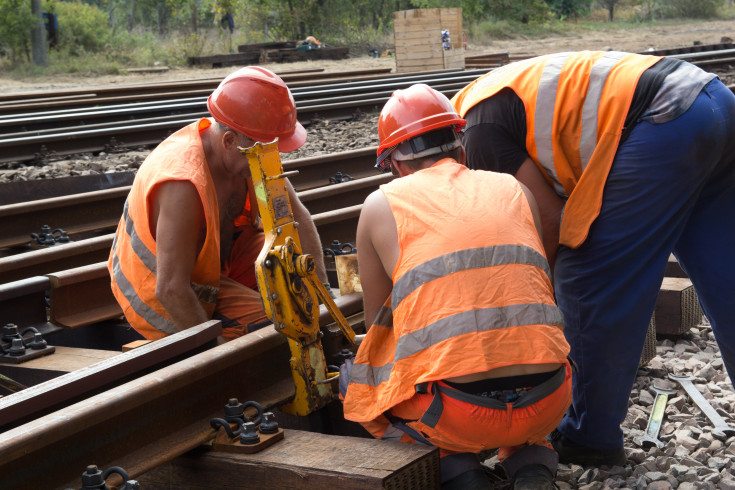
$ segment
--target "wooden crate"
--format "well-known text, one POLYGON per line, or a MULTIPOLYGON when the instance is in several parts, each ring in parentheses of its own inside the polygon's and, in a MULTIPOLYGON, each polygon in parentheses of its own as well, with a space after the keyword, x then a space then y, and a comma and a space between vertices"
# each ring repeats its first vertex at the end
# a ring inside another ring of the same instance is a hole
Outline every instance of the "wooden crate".
POLYGON ((464 48, 462 40, 462 8, 436 8, 434 9, 420 9, 400 11, 393 13, 396 68, 397 72, 423 71, 449 69, 464 69, 465 65, 464 56, 464 48), (442 44, 441 31, 449 29, 451 49, 443 49, 442 44))
POLYGON ((703 313, 699 304, 697 295, 691 281, 687 278, 680 278, 664 277, 654 313, 656 333, 667 335, 682 335, 702 322, 703 313))

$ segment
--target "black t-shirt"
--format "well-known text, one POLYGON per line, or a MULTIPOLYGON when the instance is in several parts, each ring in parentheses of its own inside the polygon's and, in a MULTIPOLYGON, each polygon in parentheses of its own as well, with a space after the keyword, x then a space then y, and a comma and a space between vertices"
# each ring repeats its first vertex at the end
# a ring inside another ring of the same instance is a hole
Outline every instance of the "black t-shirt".
MULTIPOLYGON (((465 117, 467 124, 464 132, 463 141, 467 154, 467 163, 469 168, 495 171, 504 173, 515 174, 522 164, 529 156, 526 149, 526 115, 523 102, 511 88, 504 88, 493 96, 479 103, 468 111, 465 117)), ((648 107, 663 83, 664 79, 679 66, 681 60, 670 58, 663 58, 644 72, 639 79, 624 125, 621 143, 626 139, 641 115, 648 107)))

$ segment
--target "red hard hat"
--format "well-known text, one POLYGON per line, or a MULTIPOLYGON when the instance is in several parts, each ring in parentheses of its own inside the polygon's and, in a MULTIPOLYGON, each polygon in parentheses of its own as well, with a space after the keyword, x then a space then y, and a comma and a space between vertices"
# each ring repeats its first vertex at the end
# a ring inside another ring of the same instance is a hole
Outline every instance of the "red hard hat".
POLYGON ((226 77, 209 97, 207 101, 207 109, 216 121, 256 141, 266 143, 279 138, 279 152, 288 152, 298 149, 306 139, 306 131, 297 119, 295 101, 284 81, 274 73, 262 67, 249 66, 240 69, 226 77))
POLYGON ((414 84, 406 89, 395 91, 383 108, 380 114, 378 123, 379 139, 378 155, 404 141, 423 133, 444 127, 451 126, 463 127, 466 123, 456 112, 448 98, 441 93, 424 84, 414 84))

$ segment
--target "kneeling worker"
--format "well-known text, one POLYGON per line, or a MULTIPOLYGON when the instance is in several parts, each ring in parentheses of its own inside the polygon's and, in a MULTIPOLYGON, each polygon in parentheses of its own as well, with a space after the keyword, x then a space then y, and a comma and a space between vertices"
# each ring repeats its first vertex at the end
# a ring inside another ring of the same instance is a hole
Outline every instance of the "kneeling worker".
POLYGON ((373 321, 351 367, 344 403, 345 418, 362 423, 377 438, 434 445, 440 447, 443 488, 485 488, 490 482, 479 465, 478 452, 500 447, 499 457, 515 489, 552 489, 559 457, 544 438, 557 426, 571 401, 571 372, 561 313, 555 306, 549 268, 541 241, 537 206, 529 191, 508 175, 467 169, 459 132, 464 123, 445 96, 422 83, 395 92, 379 116, 378 167, 399 177, 367 197, 358 222, 357 243, 360 277, 364 295, 365 318, 373 321))
MULTIPOLYGON (((259 142, 269 143, 278 137, 279 152, 291 152, 305 143, 306 132, 298 121, 293 97, 283 80, 271 71, 260 67, 244 67, 226 77, 208 99, 207 107, 212 117, 199 119, 171 135, 150 153, 136 175, 119 223, 108 262, 113 292, 130 324, 147 339, 155 340, 213 319, 222 320, 222 340, 231 340, 267 323, 261 296, 257 289, 254 263, 263 247, 265 238, 257 214, 256 200, 250 197, 252 182, 248 158, 239 152, 259 142)), ((311 216, 287 181, 289 196, 305 253, 311 254, 316 260, 318 276, 326 283, 321 243, 311 216)))

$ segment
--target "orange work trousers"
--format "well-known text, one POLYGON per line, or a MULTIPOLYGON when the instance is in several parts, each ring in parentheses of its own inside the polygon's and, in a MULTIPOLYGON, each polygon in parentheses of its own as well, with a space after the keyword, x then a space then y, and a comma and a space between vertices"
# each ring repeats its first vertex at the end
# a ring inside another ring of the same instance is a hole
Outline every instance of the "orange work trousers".
MULTIPOLYGON (((556 390, 533 404, 520 408, 514 408, 509 402, 504 410, 480 406, 440 394, 444 410, 433 428, 419 421, 431 404, 434 397, 430 386, 427 394, 418 394, 390 409, 389 415, 403 420, 405 425, 423 437, 427 442, 440 448, 442 456, 457 453, 478 453, 484 450, 499 448, 499 460, 505 459, 524 446, 537 445, 550 447, 545 438, 558 425, 571 403, 571 368, 568 361, 565 365, 565 376, 563 382, 556 390)), ((409 441, 384 415, 363 425, 375 438, 409 441)), ((439 380, 440 385, 447 386, 439 380)))
POLYGON ((213 318, 221 320, 223 324, 222 337, 226 340, 231 340, 248 333, 248 325, 253 325, 261 323, 267 320, 264 309, 261 296, 258 290, 254 266, 255 262, 263 247, 265 239, 263 231, 246 225, 235 240, 229 257, 222 267, 220 281, 220 288, 213 318))

